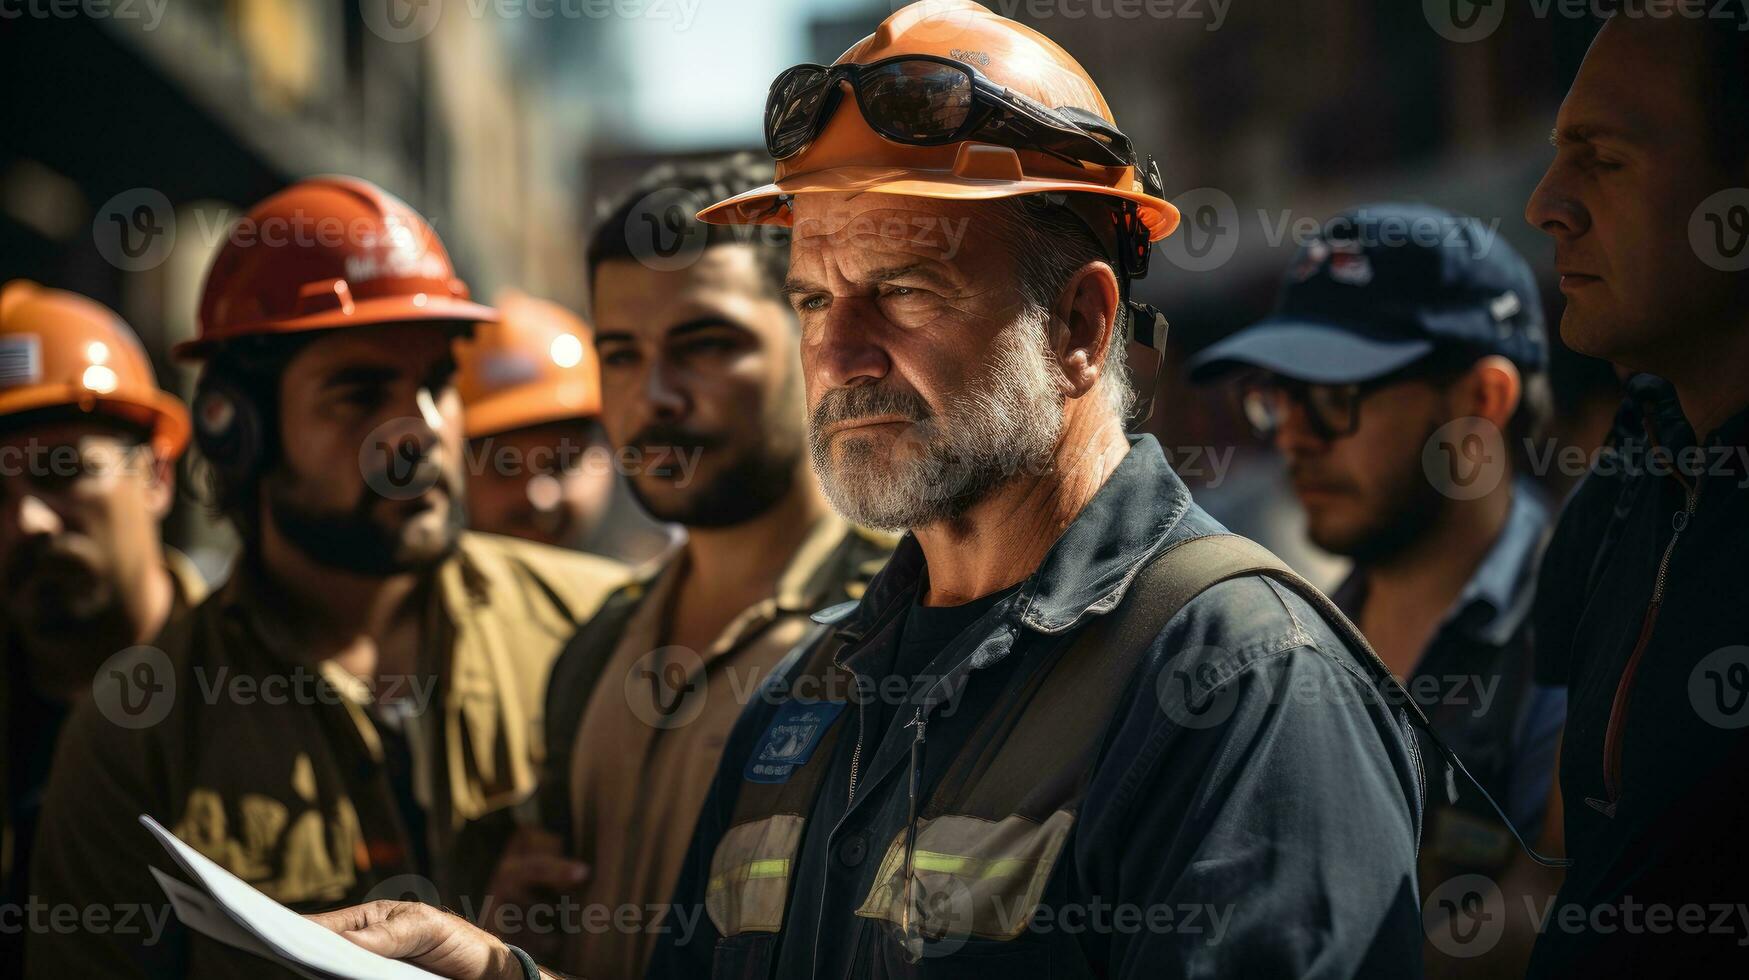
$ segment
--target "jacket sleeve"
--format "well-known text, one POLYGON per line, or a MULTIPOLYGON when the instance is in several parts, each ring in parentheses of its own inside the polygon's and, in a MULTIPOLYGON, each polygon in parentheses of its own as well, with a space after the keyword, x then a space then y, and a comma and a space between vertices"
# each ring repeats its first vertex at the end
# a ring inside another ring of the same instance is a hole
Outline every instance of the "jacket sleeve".
POLYGON ((47 911, 43 928, 32 930, 26 941, 25 974, 31 978, 185 976, 188 971, 183 932, 148 867, 170 870, 173 862, 138 821, 141 812, 168 820, 158 801, 162 767, 153 765, 153 729, 130 730, 112 723, 88 700, 75 710, 58 747, 44 803, 32 871, 32 892, 47 911), (75 917, 57 925, 55 915, 75 917))
POLYGON ((1272 583, 1244 578, 1216 586, 1192 603, 1164 632, 1095 780, 1077 847, 1083 894, 1111 896, 1139 911, 1139 928, 1114 932, 1105 951, 1087 950, 1114 977, 1290 976, 1294 977, 1419 976, 1422 935, 1415 873, 1421 782, 1396 710, 1385 704, 1331 629, 1303 601, 1272 583))

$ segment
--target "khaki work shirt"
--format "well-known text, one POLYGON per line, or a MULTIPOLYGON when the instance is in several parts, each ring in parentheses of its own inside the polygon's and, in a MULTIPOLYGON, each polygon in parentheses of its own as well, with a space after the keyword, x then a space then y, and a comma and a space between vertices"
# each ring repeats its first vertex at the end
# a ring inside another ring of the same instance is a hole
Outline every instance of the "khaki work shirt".
POLYGON ((670 897, 730 729, 770 671, 815 627, 808 614, 820 608, 860 596, 864 585, 885 562, 894 540, 856 529, 834 515, 817 522, 781 576, 775 594, 741 612, 706 651, 664 646, 664 621, 683 573, 683 556, 673 559, 644 584, 629 586, 620 597, 639 600, 616 643, 597 648, 612 653, 591 692, 572 749, 568 785, 575 856, 591 866, 591 874, 575 894, 577 919, 556 924, 570 933, 559 968, 586 977, 640 977, 656 936, 653 919, 670 897))
MULTIPOLYGON (((547 670, 564 643, 627 573, 617 562, 501 537, 464 533, 459 549, 422 585, 427 611, 421 642, 424 661, 415 677, 364 682, 327 662, 314 666, 299 661, 296 622, 288 622, 259 575, 243 569, 126 675, 135 683, 107 701, 101 688, 75 712, 56 758, 39 834, 33 889, 43 903, 161 913, 166 903, 147 866, 169 869, 172 862, 136 820, 149 813, 196 849, 283 904, 305 913, 380 898, 419 897, 470 914, 514 822, 513 809, 533 794, 541 753, 539 716, 547 670), (365 706, 376 701, 412 700, 405 726, 432 866, 420 868, 385 760, 382 737, 365 706)), ((47 929, 29 936, 25 963, 28 976, 282 976, 260 960, 170 925, 160 939, 149 934, 150 921, 135 918, 132 932, 47 929)))

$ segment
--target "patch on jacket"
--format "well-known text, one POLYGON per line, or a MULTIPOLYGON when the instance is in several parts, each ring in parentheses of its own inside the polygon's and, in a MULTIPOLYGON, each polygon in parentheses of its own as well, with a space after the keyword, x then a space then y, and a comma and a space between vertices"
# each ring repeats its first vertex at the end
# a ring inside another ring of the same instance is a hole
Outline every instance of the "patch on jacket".
POLYGON ((807 763, 824 735, 845 707, 845 701, 814 701, 792 700, 780 706, 749 758, 744 774, 746 781, 762 783, 785 783, 796 768, 807 763))

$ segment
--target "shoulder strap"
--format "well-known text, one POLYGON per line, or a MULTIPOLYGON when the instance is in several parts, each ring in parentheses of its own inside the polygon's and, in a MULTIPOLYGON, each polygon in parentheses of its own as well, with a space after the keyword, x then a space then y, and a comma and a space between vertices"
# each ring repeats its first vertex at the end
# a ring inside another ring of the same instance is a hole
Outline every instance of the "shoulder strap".
POLYGON ((1078 798, 1095 764, 1111 721, 1132 689, 1131 680, 1159 634, 1194 598, 1220 582, 1265 570, 1290 571, 1269 551, 1237 535, 1218 534, 1186 539, 1168 546, 1142 565, 1119 607, 1084 630, 1049 664, 1018 681, 1021 689, 973 735, 967 751, 960 751, 929 802, 928 813, 969 813, 995 820, 1008 813, 1020 813, 1041 821, 1067 800, 1078 798), (1079 758, 1064 760, 1064 753, 1077 753, 1079 758), (1063 764, 1045 765, 1044 760, 1060 760, 1063 764))

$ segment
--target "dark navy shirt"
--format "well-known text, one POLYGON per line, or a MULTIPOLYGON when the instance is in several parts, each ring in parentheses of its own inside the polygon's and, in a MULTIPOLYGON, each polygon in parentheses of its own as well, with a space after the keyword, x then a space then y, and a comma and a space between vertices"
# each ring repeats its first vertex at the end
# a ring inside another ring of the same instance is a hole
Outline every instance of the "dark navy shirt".
MULTIPOLYGON (((1418 975, 1422 940, 1415 872, 1421 777, 1400 710, 1380 700, 1365 667, 1307 602, 1272 580, 1243 576, 1204 591, 1165 626, 1145 655, 1109 727, 1088 791, 1028 929, 1014 940, 968 939, 913 966, 900 958, 896 932, 882 920, 855 915, 874 883, 885 850, 906 824, 912 711, 899 710, 875 729, 857 704, 840 711, 832 723, 844 727, 805 827, 781 932, 722 939, 708 914, 690 935, 675 929, 660 939, 649 976, 671 978, 717 975, 801 977, 1063 977, 1256 976, 1333 977, 1418 975), (851 762, 859 733, 863 739, 854 804, 848 798, 851 762)), ((951 692, 930 713, 920 779, 925 799, 1012 675, 1073 641, 1077 632, 1118 606, 1142 565, 1170 543, 1223 530, 1193 503, 1152 437, 1142 436, 1030 577, 944 647, 923 674, 943 677, 936 690, 951 692)), ((717 843, 729 826, 749 757, 778 716, 779 704, 756 697, 732 733, 677 888, 676 905, 695 912, 702 905, 717 843)), ((847 640, 843 663, 861 675, 896 643, 898 624, 926 570, 920 546, 908 536, 858 604, 824 617, 847 640)))
MULTIPOLYGON (((1523 479, 1516 483, 1505 524, 1438 627, 1404 684, 1427 715, 1434 729, 1501 806, 1528 841, 1534 841, 1546 810, 1566 708, 1566 688, 1536 683, 1530 612, 1536 589, 1536 574, 1552 516, 1538 489, 1523 479)), ((1497 874, 1516 852, 1516 842, 1475 788, 1458 779, 1455 804, 1438 785, 1428 795, 1422 857, 1437 862, 1443 874, 1497 874)), ((1358 568, 1332 595, 1349 616, 1357 618, 1366 594, 1367 572, 1358 568)), ((1424 734, 1420 733, 1423 758, 1440 758, 1424 734)), ((1439 886, 1440 881, 1422 882, 1424 888, 1439 886)))
POLYGON ((1744 829, 1745 778, 1749 773, 1749 411, 1733 417, 1703 443, 1697 442, 1668 384, 1642 375, 1632 381, 1609 448, 1570 499, 1548 549, 1536 615, 1538 669, 1543 681, 1569 686, 1569 709, 1560 767, 1566 849, 1573 862, 1533 954, 1531 976, 1742 975, 1749 962, 1749 836, 1744 829))

